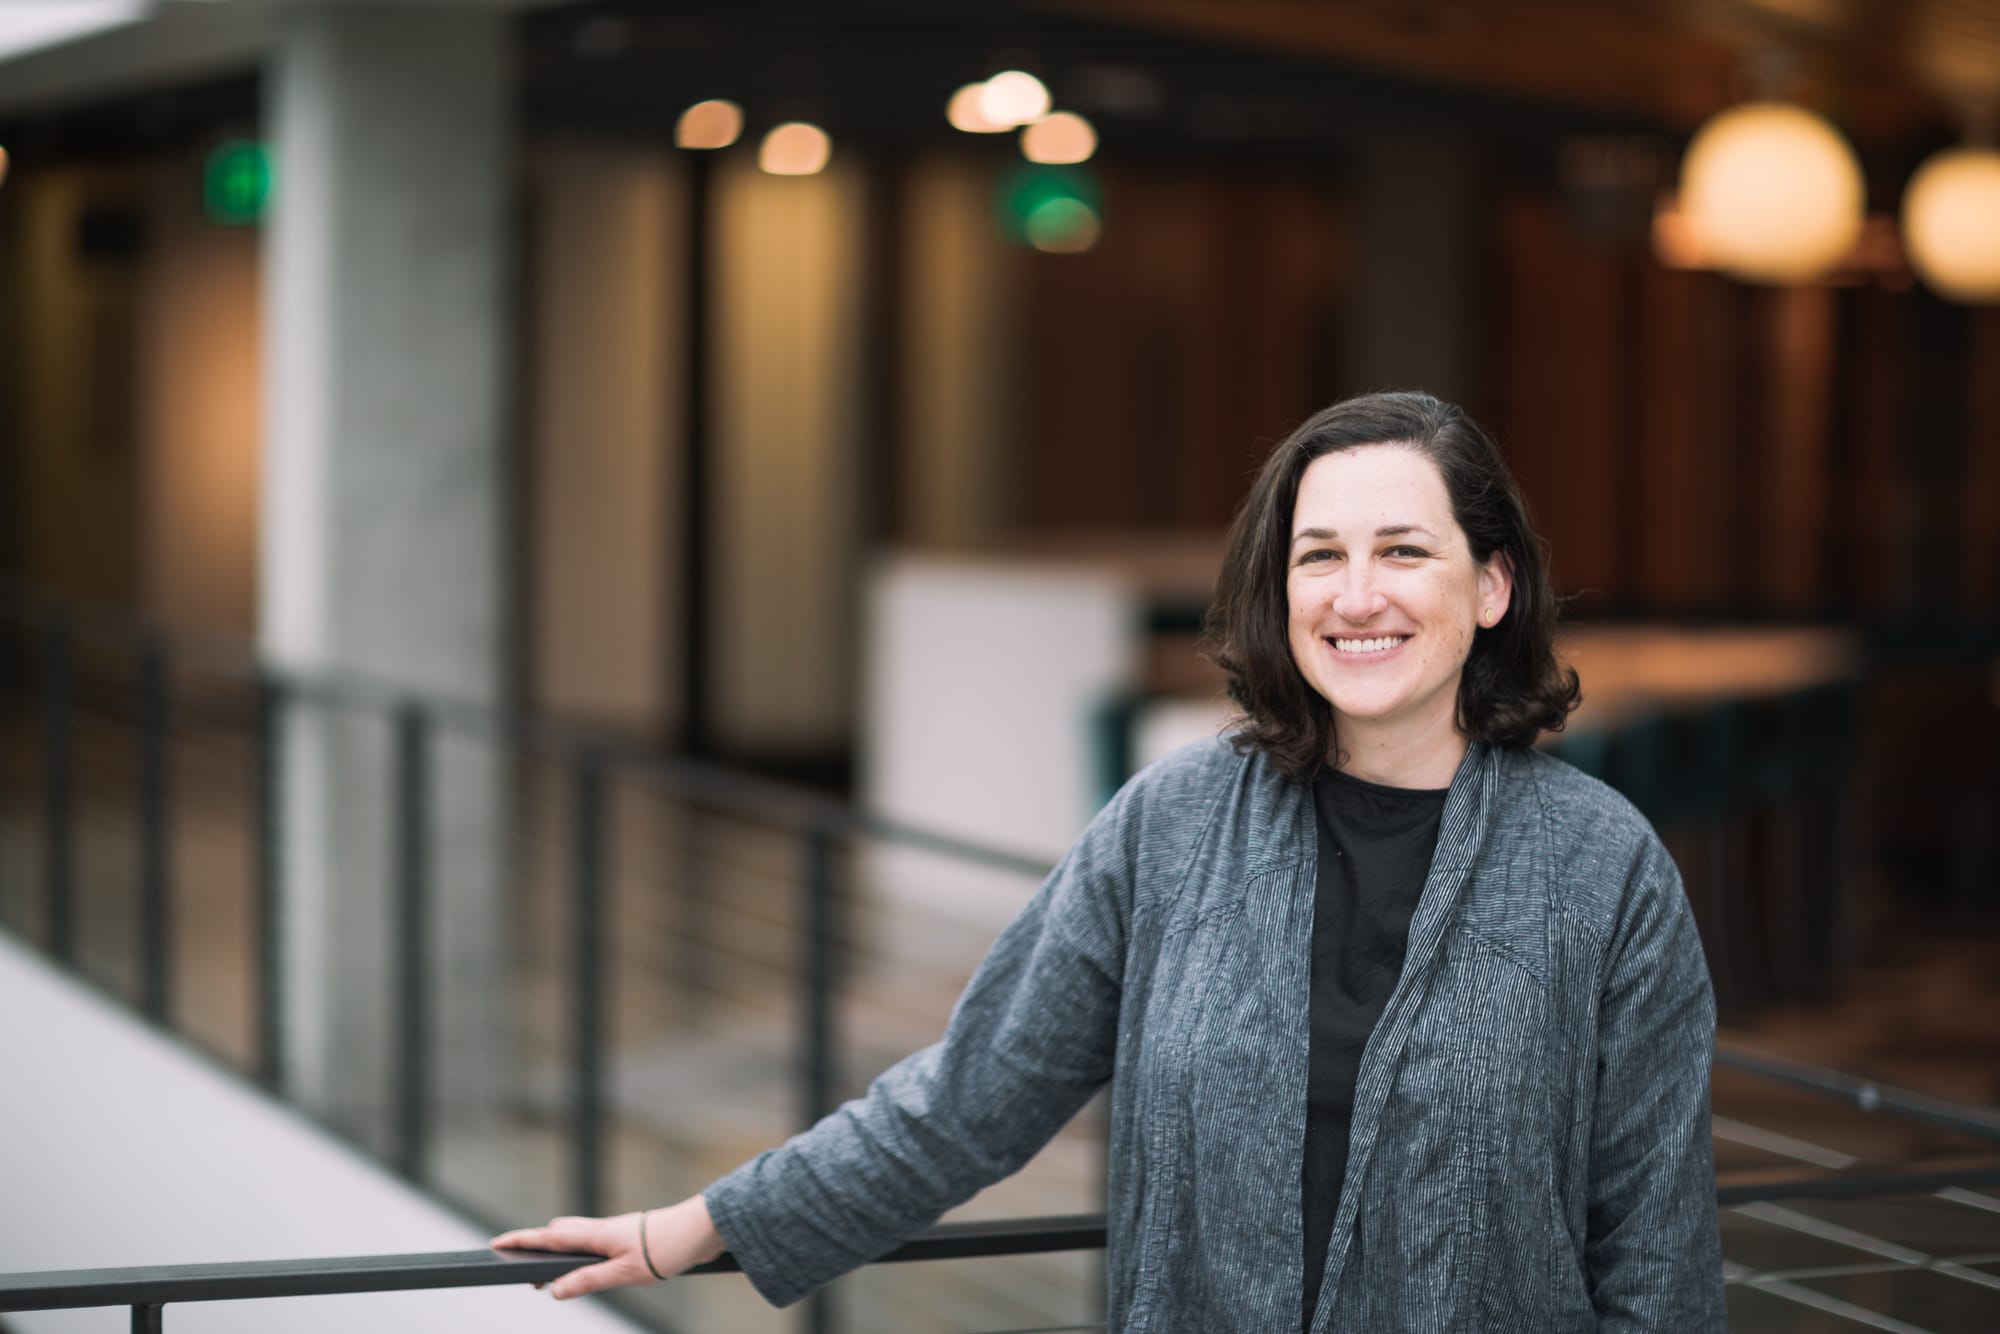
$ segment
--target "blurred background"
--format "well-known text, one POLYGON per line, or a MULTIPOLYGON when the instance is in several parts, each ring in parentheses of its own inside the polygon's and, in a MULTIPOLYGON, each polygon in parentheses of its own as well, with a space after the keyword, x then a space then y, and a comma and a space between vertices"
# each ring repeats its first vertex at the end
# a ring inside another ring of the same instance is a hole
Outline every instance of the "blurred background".
MULTIPOLYGON (((1976 0, 984 0, 980 3, 0 0, 0 934, 18 1011, 106 999, 183 1054, 179 1080, 224 1080, 246 1127, 282 1100, 341 1145, 447 1233, 675 1199, 829 1107, 937 1032, 983 948, 1117 783, 1151 758, 1226 723, 1219 678, 1193 649, 1226 525, 1266 449, 1319 406, 1368 389, 1422 388, 1462 404, 1495 435, 1548 539, 1586 704, 1552 748, 1631 795, 1676 851, 1714 972, 1727 1045, 1957 1107, 1929 1124, 1865 1114, 1763 1068, 1717 1072, 1717 1162, 1725 1184, 1806 1166, 1961 1172, 1897 1202, 1726 1213, 1736 1325, 1742 1329, 2000 1327, 1994 1105, 2000 1086, 2000 2, 1976 0)), ((83 1173, 37 1138, 87 1135, 86 1088, 114 1059, 48 1019, 40 1071, 1 1148, 47 1226, 0 1223, 0 1269, 421 1248, 352 1217, 280 1235, 156 1139, 83 1173), (213 1224, 169 1245, 126 1203, 107 1259, 102 1201, 140 1180, 171 1210, 207 1196, 213 1224)), ((769 1313, 737 1279, 692 1280, 623 1300, 616 1317, 664 1329, 1021 1329, 1102 1320, 1096 1255, 865 1270, 801 1317, 769 1313)), ((1098 1209, 1100 1114, 1091 1109, 1026 1173, 967 1206, 974 1218, 1098 1209)))

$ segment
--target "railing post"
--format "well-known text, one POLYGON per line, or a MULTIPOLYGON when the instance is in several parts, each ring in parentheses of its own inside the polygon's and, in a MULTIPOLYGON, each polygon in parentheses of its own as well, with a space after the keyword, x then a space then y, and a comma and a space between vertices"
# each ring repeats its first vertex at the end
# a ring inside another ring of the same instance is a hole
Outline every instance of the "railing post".
POLYGON ((66 613, 59 610, 51 613, 44 633, 43 721, 46 942, 52 957, 73 963, 76 949, 73 889, 72 753, 74 718, 73 693, 73 644, 66 613))
POLYGON ((282 954, 282 855, 285 700, 283 682, 271 672, 260 672, 256 686, 255 715, 256 768, 252 814, 255 865, 253 869, 257 919, 255 964, 258 980, 256 1025, 258 1078, 269 1090, 282 1091, 286 1076, 285 1059, 282 954))
POLYGON ((604 1048, 607 1040, 604 998, 608 989, 608 963, 604 948, 604 855, 605 819, 602 762, 597 755, 586 753, 573 757, 571 830, 574 907, 571 962, 573 1075, 572 1096, 573 1191, 576 1213, 592 1216, 601 1212, 603 1195, 604 1048))
POLYGON ((163 1327, 163 1303, 139 1303, 132 1306, 131 1334, 161 1334, 163 1327))
POLYGON ((835 843, 831 832, 816 824, 805 835, 801 912, 803 924, 802 995, 801 1128, 809 1127, 833 1109, 835 1077, 835 1026, 833 1020, 835 971, 834 948, 835 843))
POLYGON ((140 925, 139 940, 142 1007, 148 1018, 165 1027, 171 1023, 171 954, 169 753, 171 724, 168 649, 162 636, 149 632, 141 649, 138 717, 140 760, 140 925))
MULTIPOLYGON (((837 1031, 834 1016, 836 972, 836 845, 834 833, 820 822, 806 830, 801 880, 803 925, 801 1095, 802 1128, 810 1126, 834 1109, 837 1031)), ((802 1312, 802 1323, 809 1334, 832 1334, 839 1324, 831 1295, 822 1291, 809 1298, 802 1312)))
POLYGON ((426 980, 430 917, 428 886, 429 773, 427 720, 420 705, 406 700, 395 713, 396 777, 392 787, 396 858, 396 938, 390 943, 397 976, 394 1042, 397 1064, 397 1104, 396 1167, 409 1180, 422 1181, 427 1138, 425 1074, 429 1059, 430 1034, 426 980))

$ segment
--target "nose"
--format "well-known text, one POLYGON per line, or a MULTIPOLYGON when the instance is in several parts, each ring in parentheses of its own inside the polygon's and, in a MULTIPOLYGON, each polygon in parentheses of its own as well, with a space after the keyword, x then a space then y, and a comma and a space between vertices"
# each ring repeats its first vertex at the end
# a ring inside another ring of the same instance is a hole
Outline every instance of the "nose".
POLYGON ((1355 623, 1363 623, 1380 613, 1387 604, 1386 596, 1378 591, 1365 571, 1351 569, 1333 600, 1333 609, 1342 619, 1355 623))

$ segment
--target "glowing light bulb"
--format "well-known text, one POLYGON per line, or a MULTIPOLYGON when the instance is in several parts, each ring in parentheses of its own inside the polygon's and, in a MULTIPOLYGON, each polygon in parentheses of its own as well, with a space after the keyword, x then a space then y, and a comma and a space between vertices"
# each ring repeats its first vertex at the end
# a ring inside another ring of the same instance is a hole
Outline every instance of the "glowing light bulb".
POLYGON ((1942 151, 1918 168, 1906 189, 1902 212, 1903 232, 1910 263, 1927 285, 1948 298, 1971 303, 2000 302, 2000 150, 1967 147, 1942 151))
POLYGON ((1864 187, 1859 164, 1845 139, 1823 119, 1795 105, 1768 102, 1742 105, 1718 115, 1698 131, 1684 158, 1679 201, 1703 255, 1719 267, 1749 280, 1790 283, 1809 279, 1833 265, 1851 250, 1863 226, 1864 187))
POLYGON ((725 148, 735 143, 742 133, 743 114, 738 104, 722 99, 711 99, 694 104, 683 112, 676 125, 675 142, 681 148, 707 150, 725 148))
POLYGON ((947 118, 954 127, 967 133, 995 133, 1012 129, 1012 125, 994 122, 987 118, 983 109, 984 83, 973 83, 962 86, 954 93, 948 104, 946 112, 947 118))
POLYGON ((767 133, 760 147, 759 165, 767 173, 792 176, 812 175, 822 171, 829 161, 831 148, 830 138, 823 129, 805 122, 789 122, 777 126, 767 133))
POLYGON ((1088 160, 1095 152, 1098 142, 1095 130, 1084 117, 1068 112, 1056 112, 1025 128, 1021 136, 1021 150, 1029 161, 1046 164, 1073 164, 1088 160))
POLYGON ((1023 71, 1009 70, 995 75, 986 81, 981 92, 981 111, 988 121, 1007 129, 1033 122, 1047 114, 1050 106, 1050 93, 1038 78, 1023 71))

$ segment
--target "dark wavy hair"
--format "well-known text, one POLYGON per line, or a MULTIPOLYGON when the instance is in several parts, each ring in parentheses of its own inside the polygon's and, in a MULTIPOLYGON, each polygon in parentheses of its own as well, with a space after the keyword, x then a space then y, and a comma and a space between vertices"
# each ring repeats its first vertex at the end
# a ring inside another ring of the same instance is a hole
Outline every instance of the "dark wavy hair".
POLYGON ((1548 571, 1547 544, 1531 527, 1524 499, 1489 437, 1458 407, 1421 392, 1391 392, 1356 397, 1321 410, 1271 452, 1233 523, 1203 635, 1203 651, 1227 673, 1229 694, 1245 715, 1233 738, 1238 750, 1262 750, 1292 779, 1308 783, 1321 771, 1336 741, 1332 708, 1306 681, 1292 658, 1288 633, 1287 564, 1299 480, 1312 461, 1328 454, 1368 445, 1391 444, 1420 451, 1439 468, 1457 522, 1468 538, 1473 557, 1482 563, 1499 553, 1513 575, 1511 603, 1499 624, 1478 629, 1459 682, 1456 724, 1466 737, 1500 746, 1526 747, 1543 731, 1561 731, 1581 696, 1576 672, 1558 662, 1554 652, 1557 605, 1548 571))

